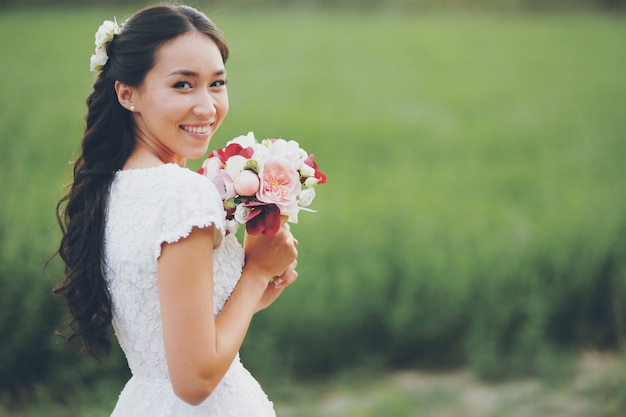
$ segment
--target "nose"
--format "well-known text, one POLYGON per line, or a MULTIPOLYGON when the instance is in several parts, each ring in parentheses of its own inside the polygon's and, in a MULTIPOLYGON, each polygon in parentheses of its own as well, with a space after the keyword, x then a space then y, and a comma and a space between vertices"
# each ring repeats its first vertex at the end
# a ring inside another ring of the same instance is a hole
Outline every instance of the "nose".
POLYGON ((208 91, 204 91, 199 93, 196 101, 194 104, 193 111, 195 115, 205 117, 209 117, 213 116, 216 112, 216 104, 214 99, 208 91))

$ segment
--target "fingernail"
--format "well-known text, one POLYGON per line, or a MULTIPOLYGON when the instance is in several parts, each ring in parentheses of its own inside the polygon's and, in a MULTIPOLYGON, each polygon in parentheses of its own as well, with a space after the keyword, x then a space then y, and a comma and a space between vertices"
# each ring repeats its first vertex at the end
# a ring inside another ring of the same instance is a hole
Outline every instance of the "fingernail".
POLYGON ((274 280, 274 285, 275 287, 279 287, 283 282, 283 279, 279 278, 278 278, 274 280))

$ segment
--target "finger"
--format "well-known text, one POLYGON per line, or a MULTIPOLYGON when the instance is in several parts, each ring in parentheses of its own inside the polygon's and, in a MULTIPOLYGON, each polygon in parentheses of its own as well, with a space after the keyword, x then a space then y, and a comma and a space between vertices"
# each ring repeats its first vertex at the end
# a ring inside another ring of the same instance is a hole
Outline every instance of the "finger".
POLYGON ((276 288, 283 288, 291 284, 297 279, 298 275, 297 271, 295 271, 297 264, 297 260, 293 261, 286 271, 273 281, 276 288))
POLYGON ((294 283, 298 277, 298 272, 294 270, 287 274, 282 274, 284 275, 274 281, 274 287, 278 289, 282 289, 294 283))
POLYGON ((288 286, 292 284, 298 279, 299 275, 299 274, 295 269, 290 275, 286 282, 282 283, 284 287, 288 286))

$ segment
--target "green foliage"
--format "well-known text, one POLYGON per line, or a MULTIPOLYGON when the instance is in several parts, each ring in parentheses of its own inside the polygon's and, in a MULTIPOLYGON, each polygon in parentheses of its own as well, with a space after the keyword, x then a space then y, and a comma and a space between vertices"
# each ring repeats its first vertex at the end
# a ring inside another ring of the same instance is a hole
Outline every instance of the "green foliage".
MULTIPOLYGON (((271 308, 256 317, 241 354, 259 378, 316 376, 356 365, 374 367, 449 367, 467 364, 492 380, 517 375, 567 376, 567 353, 584 347, 623 348, 625 331, 626 255, 625 126, 622 119, 626 103, 625 55, 614 52, 623 49, 626 29, 620 20, 593 15, 537 16, 310 13, 249 13, 206 9, 225 33, 233 52, 228 66, 231 110, 212 146, 222 146, 228 139, 253 129, 258 137, 280 136, 298 140, 312 152, 330 181, 318 191, 315 214, 304 213, 294 231, 299 240, 299 280, 271 308)), ((0 356, 2 401, 76 395, 66 388, 72 384, 103 384, 102 377, 121 382, 127 374, 119 350, 103 364, 77 360, 51 333, 64 314, 50 293, 61 267, 55 261, 44 274, 43 265, 59 241, 53 210, 71 173, 67 163, 79 145, 85 101, 93 75, 87 70, 95 31, 102 20, 129 14, 113 11, 15 12, 0 14, 0 50, 6 51, 0 67, 0 171, 4 200, 0 207, 0 282, 2 345, 0 356)))
MULTIPOLYGON (((256 9, 261 10, 273 9, 344 10, 408 10, 412 11, 455 10, 546 11, 581 10, 596 9, 610 11, 626 11, 626 0, 510 0, 506 1, 494 0, 474 0, 470 1, 462 0, 264 0, 260 2, 256 0, 196 0, 190 4, 206 8, 213 7, 217 9, 244 10, 256 9)), ((31 8, 45 7, 49 8, 68 7, 102 7, 102 3, 95 0, 4 0, 0 5, 0 9, 19 8, 31 8)), ((146 2, 142 0, 108 0, 107 7, 122 6, 137 8, 145 6, 146 2)))

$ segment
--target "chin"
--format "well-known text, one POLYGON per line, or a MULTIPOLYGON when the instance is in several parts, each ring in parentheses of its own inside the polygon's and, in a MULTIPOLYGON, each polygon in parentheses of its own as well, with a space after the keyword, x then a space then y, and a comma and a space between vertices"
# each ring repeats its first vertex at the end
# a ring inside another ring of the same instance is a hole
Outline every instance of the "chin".
POLYGON ((205 156, 208 150, 208 145, 202 150, 200 150, 196 152, 192 152, 188 154, 187 159, 194 160, 202 158, 205 156))

